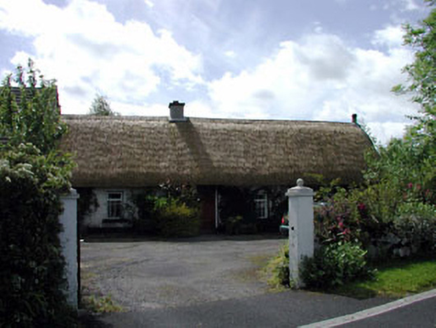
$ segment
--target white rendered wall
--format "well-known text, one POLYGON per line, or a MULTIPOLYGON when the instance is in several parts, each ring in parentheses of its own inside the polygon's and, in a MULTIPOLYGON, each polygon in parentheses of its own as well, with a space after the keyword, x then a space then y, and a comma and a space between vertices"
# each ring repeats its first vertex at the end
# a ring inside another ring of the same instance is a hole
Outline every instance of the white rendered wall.
POLYGON ((77 237, 77 200, 79 197, 75 190, 72 188, 70 194, 61 198, 64 210, 59 219, 63 227, 63 231, 59 234, 63 253, 66 262, 65 273, 68 284, 67 294, 69 303, 76 309, 78 308, 78 260, 77 237))
POLYGON ((109 189, 92 189, 95 194, 99 205, 97 209, 93 212, 92 212, 84 218, 84 222, 85 226, 92 228, 100 228, 109 227, 116 228, 129 226, 123 223, 103 223, 103 219, 104 220, 108 219, 108 212, 107 208, 108 198, 108 192, 123 192, 123 202, 126 204, 134 205, 129 202, 133 194, 133 191, 128 189, 109 189))

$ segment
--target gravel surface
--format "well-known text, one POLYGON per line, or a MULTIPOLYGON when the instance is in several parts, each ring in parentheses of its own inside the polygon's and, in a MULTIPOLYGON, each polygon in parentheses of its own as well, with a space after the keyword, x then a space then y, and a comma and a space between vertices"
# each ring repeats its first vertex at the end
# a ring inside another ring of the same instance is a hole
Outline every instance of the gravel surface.
POLYGON ((241 298, 263 294, 267 291, 267 285, 259 276, 259 269, 286 241, 273 236, 236 237, 204 236, 199 238, 168 241, 150 240, 127 240, 85 241, 81 243, 81 257, 82 285, 92 287, 93 292, 99 292, 104 295, 111 295, 112 300, 131 311, 172 307, 186 306, 221 300, 241 298))

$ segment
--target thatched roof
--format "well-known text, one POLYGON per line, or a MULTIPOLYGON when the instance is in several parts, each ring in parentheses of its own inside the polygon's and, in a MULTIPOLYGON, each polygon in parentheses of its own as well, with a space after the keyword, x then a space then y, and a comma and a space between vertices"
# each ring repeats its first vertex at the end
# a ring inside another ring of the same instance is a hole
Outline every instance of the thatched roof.
POLYGON ((295 185, 296 179, 302 177, 310 184, 310 173, 322 174, 327 179, 341 178, 342 183, 347 184, 361 179, 361 171, 364 167, 364 151, 373 146, 366 134, 356 124, 304 121, 214 119, 192 118, 185 122, 171 123, 164 117, 102 117, 85 115, 87 116, 62 116, 69 127, 69 134, 63 139, 61 148, 75 154, 75 160, 78 165, 73 174, 73 185, 77 187, 98 187, 111 188, 152 186, 170 180, 174 182, 187 182, 198 185, 244 185, 248 186, 295 185))
MULTIPOLYGON (((22 90, 20 87, 16 87, 12 86, 11 88, 10 86, 11 92, 15 97, 15 100, 18 106, 21 102, 22 90)), ((60 108, 58 92, 57 86, 53 86, 55 87, 51 89, 54 94, 56 98, 56 102, 57 103, 53 104, 53 108, 60 108)), ((26 97, 29 100, 33 99, 32 98, 31 88, 25 87, 26 97)), ((38 87, 36 89, 37 93, 42 88, 38 87)))

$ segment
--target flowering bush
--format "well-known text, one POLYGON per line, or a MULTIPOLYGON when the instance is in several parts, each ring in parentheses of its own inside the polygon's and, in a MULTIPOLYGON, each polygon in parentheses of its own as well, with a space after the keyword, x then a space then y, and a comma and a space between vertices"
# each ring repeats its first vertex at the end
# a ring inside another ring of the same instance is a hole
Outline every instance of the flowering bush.
POLYGON ((356 188, 347 190, 337 187, 323 199, 327 205, 315 208, 315 230, 318 243, 323 244, 330 244, 340 242, 359 242, 365 250, 369 250, 370 257, 397 256, 406 256, 416 253, 430 252, 434 249, 436 242, 436 206, 424 203, 417 193, 420 189, 419 185, 410 183, 403 189, 396 189, 389 182, 384 182, 362 188, 356 188))
POLYGON ((307 288, 328 288, 340 286, 348 282, 362 278, 367 278, 372 276, 374 272, 368 268, 366 260, 366 253, 358 244, 347 242, 339 242, 318 248, 312 258, 305 258, 302 263, 302 268, 300 275, 307 288))
POLYGON ((0 327, 74 327, 73 317, 68 306, 63 292, 66 282, 64 276, 64 260, 58 235, 61 230, 59 216, 62 211, 60 195, 69 190, 70 186, 68 179, 70 167, 63 167, 59 162, 63 157, 44 155, 34 146, 28 144, 12 149, 0 149, 1 156, 0 165, 0 250, 1 257, 0 274, 0 327))

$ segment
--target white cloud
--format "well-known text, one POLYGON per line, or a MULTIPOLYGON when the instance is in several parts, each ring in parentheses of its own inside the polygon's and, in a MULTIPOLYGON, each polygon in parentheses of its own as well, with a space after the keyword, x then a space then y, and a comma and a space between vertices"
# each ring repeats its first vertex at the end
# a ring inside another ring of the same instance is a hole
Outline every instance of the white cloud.
POLYGON ((411 11, 417 10, 421 8, 416 4, 414 0, 403 0, 402 3, 403 1, 404 10, 411 11))
POLYGON ((174 40, 170 32, 161 29, 157 34, 145 23, 137 21, 128 21, 124 24, 118 23, 105 6, 86 0, 73 0, 64 8, 44 4, 41 0, 28 1, 24 0, 15 0, 0 4, 0 27, 16 34, 33 37, 34 52, 30 53, 18 52, 13 59, 13 63, 26 63, 29 56, 36 61, 38 67, 49 77, 55 77, 64 96, 64 112, 83 112, 84 104, 89 104, 96 92, 110 95, 112 100, 129 104, 143 103, 146 97, 158 89, 159 85, 166 83, 175 84, 189 89, 204 83, 201 77, 202 67, 202 57, 192 53, 174 40), (72 106, 72 104, 82 104, 80 109, 72 106), (29 9, 24 12, 22 8, 29 9))
POLYGON ((395 49, 399 47, 403 44, 403 39, 404 31, 401 26, 387 26, 386 28, 379 30, 375 31, 372 41, 373 44, 379 46, 385 46, 391 49, 395 49))
MULTIPOLYGON (((229 40, 210 49, 210 33, 215 25, 206 20, 199 20, 186 9, 185 15, 179 15, 174 1, 164 2, 143 1, 158 15, 163 7, 168 9, 175 21, 180 17, 191 20, 200 42, 194 47, 205 54, 212 51, 224 62, 215 61, 208 57, 205 63, 214 62, 207 71, 222 72, 212 66, 230 70, 218 77, 207 77, 203 69, 203 54, 195 54, 178 42, 168 29, 153 30, 149 24, 135 20, 117 21, 105 6, 88 0, 72 0, 63 8, 45 4, 42 0, 0 0, 0 29, 32 39, 33 49, 27 53, 22 51, 17 52, 11 61, 25 64, 29 56, 35 59, 37 65, 48 78, 57 78, 60 89, 60 99, 64 113, 86 113, 96 92, 107 95, 114 110, 126 115, 168 115, 167 97, 183 100, 190 98, 185 110, 188 116, 291 119, 349 121, 353 112, 363 118, 381 141, 386 142, 390 135, 400 136, 408 120, 403 115, 414 113, 415 107, 406 100, 389 92, 393 85, 405 81, 400 69, 411 60, 411 52, 402 46, 402 32, 400 26, 388 26, 373 33, 371 43, 374 49, 365 49, 345 41, 336 35, 328 34, 319 21, 309 25, 314 32, 299 39, 291 39, 281 43, 264 58, 259 60, 258 49, 247 42, 249 36, 259 32, 257 23, 253 33, 244 33, 244 39, 239 39, 229 32, 229 40), (235 71, 243 61, 245 70, 235 71)), ((388 0, 385 4, 413 10, 414 0, 388 0)), ((205 6, 213 13, 219 9, 219 1, 210 0, 205 6)), ((349 0, 336 0, 345 4, 349 0)))
POLYGON ((150 8, 153 8, 154 7, 154 3, 150 0, 145 0, 145 4, 150 8))
POLYGON ((410 124, 410 120, 409 122, 383 122, 385 123, 376 122, 368 123, 367 125, 369 129, 370 135, 375 136, 377 142, 381 142, 386 145, 388 141, 393 138, 401 138, 405 131, 406 131, 406 127, 410 124))
POLYGON ((401 48, 398 39, 399 35, 397 29, 389 27, 374 34, 374 43, 384 45, 389 48, 387 52, 351 47, 344 43, 339 37, 329 34, 320 34, 308 35, 297 42, 293 41, 284 42, 277 51, 251 71, 244 71, 237 75, 227 73, 221 78, 210 83, 209 95, 218 112, 225 112, 228 116, 239 117, 306 119, 349 122, 352 113, 357 113, 367 121, 382 142, 387 142, 391 135, 401 136, 405 125, 409 122, 405 115, 415 112, 415 107, 404 98, 392 94, 391 89, 394 85, 403 82, 405 77, 401 73, 401 68, 412 59, 411 54, 407 49, 401 48))
POLYGON ((231 50, 229 50, 225 52, 224 55, 229 58, 235 58, 237 56, 235 52, 231 50))
POLYGON ((321 23, 319 22, 315 22, 313 23, 314 27, 314 32, 320 34, 324 32, 324 30, 321 23))

